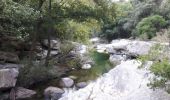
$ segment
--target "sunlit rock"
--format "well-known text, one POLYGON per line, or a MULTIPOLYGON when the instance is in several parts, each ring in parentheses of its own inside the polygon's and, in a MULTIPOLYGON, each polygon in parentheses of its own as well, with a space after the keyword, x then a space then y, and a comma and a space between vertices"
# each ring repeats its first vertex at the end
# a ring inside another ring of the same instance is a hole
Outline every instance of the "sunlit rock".
POLYGON ((73 79, 72 79, 68 77, 64 78, 62 78, 60 82, 60 84, 62 87, 69 88, 73 86, 74 84, 74 83, 73 79))
POLYGON ((80 68, 85 69, 90 69, 92 66, 89 64, 85 64, 80 68))
POLYGON ((58 100, 60 97, 61 99, 61 97, 64 92, 65 91, 59 88, 50 86, 51 87, 46 88, 44 91, 45 100, 58 100))
POLYGON ((116 64, 116 65, 121 63, 121 61, 125 61, 127 59, 126 55, 110 55, 109 60, 112 64, 116 64))
POLYGON ((125 61, 121 62, 121 64, 116 66, 115 68, 111 70, 107 73, 102 76, 95 81, 90 83, 84 88, 77 91, 73 90, 70 90, 65 93, 62 98, 58 99, 61 100, 169 100, 170 96, 169 94, 162 90, 156 89, 155 91, 149 88, 147 85, 149 82, 150 74, 150 70, 149 72, 148 68, 139 69, 138 67, 141 66, 141 62, 140 61, 132 60, 127 60, 129 61, 125 61))

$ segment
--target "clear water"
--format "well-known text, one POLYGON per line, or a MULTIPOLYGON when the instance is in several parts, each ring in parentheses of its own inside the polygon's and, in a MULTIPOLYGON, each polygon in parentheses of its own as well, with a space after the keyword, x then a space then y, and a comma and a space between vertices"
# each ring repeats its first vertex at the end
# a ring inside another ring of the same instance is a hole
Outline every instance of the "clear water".
POLYGON ((83 69, 78 71, 74 71, 70 72, 70 75, 78 77, 77 78, 76 82, 77 81, 80 82, 84 81, 93 80, 102 75, 102 74, 107 72, 115 66, 113 65, 109 62, 109 54, 101 53, 96 52, 98 51, 93 51, 90 53, 90 57, 91 56, 95 63, 92 67, 92 68, 87 70, 83 70, 83 69))

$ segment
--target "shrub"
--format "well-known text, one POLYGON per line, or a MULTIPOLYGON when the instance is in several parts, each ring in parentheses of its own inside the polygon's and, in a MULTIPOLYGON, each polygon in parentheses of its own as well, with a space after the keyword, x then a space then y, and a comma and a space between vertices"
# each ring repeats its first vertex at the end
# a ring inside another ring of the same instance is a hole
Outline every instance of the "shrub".
MULTIPOLYGON (((156 89, 154 88, 159 88, 166 87, 166 83, 170 78, 170 65, 169 60, 170 58, 168 54, 169 54, 169 48, 167 46, 163 46, 163 45, 158 44, 154 46, 153 46, 148 54, 148 55, 141 56, 140 55, 139 60, 143 62, 149 61, 153 61, 153 63, 151 67, 150 66, 150 70, 155 76, 152 77, 150 83, 148 84, 151 88, 156 89)), ((165 90, 169 91, 168 89, 165 90)), ((143 67, 142 65, 141 67, 143 67)))
POLYGON ((142 34, 147 34, 147 38, 149 39, 153 38, 156 34, 156 32, 160 30, 160 29, 165 27, 167 22, 165 20, 162 16, 156 15, 152 15, 154 16, 150 16, 143 19, 137 24, 136 29, 136 33, 137 31, 136 35, 139 36, 144 35, 142 34))

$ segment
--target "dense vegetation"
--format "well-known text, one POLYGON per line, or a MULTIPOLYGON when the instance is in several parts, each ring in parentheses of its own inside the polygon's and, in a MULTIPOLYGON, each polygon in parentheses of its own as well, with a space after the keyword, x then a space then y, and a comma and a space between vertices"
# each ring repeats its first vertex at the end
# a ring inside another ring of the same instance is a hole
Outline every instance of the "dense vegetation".
MULTIPOLYGON (((69 53, 73 48, 69 41, 84 43, 88 44, 88 39, 94 36, 98 36, 107 40, 110 41, 117 38, 130 38, 147 40, 152 39, 159 34, 163 35, 166 31, 168 34, 167 38, 169 38, 170 24, 170 0, 131 0, 127 2, 112 2, 109 0, 0 0, 0 50, 3 51, 13 52, 17 53, 22 60, 20 63, 24 63, 26 66, 31 64, 32 67, 24 68, 23 72, 25 76, 19 78, 23 80, 27 77, 30 78, 30 73, 35 79, 39 78, 42 74, 48 76, 46 71, 50 69, 50 65, 53 64, 53 60, 51 60, 50 51, 51 53, 51 40, 55 39, 59 39, 64 46, 61 49, 61 53, 55 61, 59 64, 63 63, 67 66, 74 66, 79 67, 77 63, 82 60, 75 56, 76 59, 69 60, 65 60, 70 57, 69 53), (43 40, 47 40, 49 46, 43 47, 47 49, 47 54, 44 61, 45 62, 38 66, 44 66, 41 70, 32 63, 37 59, 35 56, 35 52, 37 44, 42 44, 43 40), (36 75, 32 74, 33 71, 35 71, 36 75), (43 72, 38 73, 36 71, 41 71, 43 72), (34 77, 37 76, 37 78, 34 77)), ((155 60, 156 58, 152 59, 156 62, 151 69, 155 75, 159 76, 166 80, 166 81, 170 79, 170 68, 169 59, 161 60, 155 60)), ((151 59, 148 55, 141 59, 151 59)), ((30 81, 33 79, 27 80, 30 81)))

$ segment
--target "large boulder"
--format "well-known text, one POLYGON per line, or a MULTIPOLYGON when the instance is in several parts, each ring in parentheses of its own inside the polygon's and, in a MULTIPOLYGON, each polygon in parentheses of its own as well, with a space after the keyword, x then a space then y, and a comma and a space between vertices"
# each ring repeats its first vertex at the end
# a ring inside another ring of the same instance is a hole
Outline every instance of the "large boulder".
POLYGON ((51 86, 47 88, 44 90, 44 92, 45 100, 58 100, 60 97, 61 99, 61 97, 64 92, 65 91, 61 89, 56 87, 51 87, 51 86))
POLYGON ((133 60, 129 60, 124 62, 123 62, 119 65, 118 65, 107 73, 97 79, 97 80, 90 83, 84 88, 77 91, 73 90, 68 91, 66 95, 65 93, 62 98, 58 99, 61 100, 170 100, 170 95, 163 90, 159 89, 152 90, 148 85, 150 77, 152 77, 152 75, 148 69, 149 66, 144 66, 147 68, 141 69, 137 68, 142 65, 140 61, 133 60))
POLYGON ((153 42, 140 41, 136 40, 131 40, 121 39, 119 40, 114 40, 109 44, 101 44, 97 45, 97 48, 96 48, 98 52, 101 52, 113 54, 125 54, 129 56, 132 56, 145 55, 149 53, 150 49, 154 44, 153 42))
POLYGON ((15 95, 17 100, 24 99, 32 98, 36 93, 35 91, 23 88, 24 87, 17 87, 15 90, 15 95))
POLYGON ((19 72, 17 68, 12 68, 10 69, 0 69, 0 89, 7 89, 13 87, 15 87, 17 79, 19 72))
POLYGON ((0 61, 5 62, 18 63, 19 62, 19 58, 18 55, 17 55, 14 53, 8 52, 0 51, 0 61))
POLYGON ((60 86, 67 88, 69 88, 73 86, 74 84, 74 82, 71 78, 67 77, 66 78, 62 78, 60 82, 60 86))
POLYGON ((145 55, 149 53, 150 49, 153 45, 151 42, 139 41, 133 41, 126 46, 128 47, 126 47, 128 52, 134 55, 145 55))

